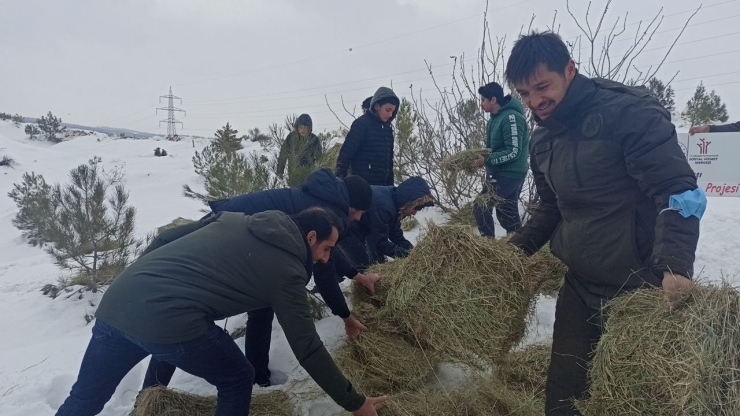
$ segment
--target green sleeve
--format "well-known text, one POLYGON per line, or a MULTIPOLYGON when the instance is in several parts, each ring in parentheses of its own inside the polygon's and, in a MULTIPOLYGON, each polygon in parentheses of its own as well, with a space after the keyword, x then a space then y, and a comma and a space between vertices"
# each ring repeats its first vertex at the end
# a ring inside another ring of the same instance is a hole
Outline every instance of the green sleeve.
POLYGON ((524 141, 526 136, 526 122, 521 115, 512 112, 507 115, 504 115, 505 119, 501 123, 501 129, 498 133, 502 135, 503 143, 503 148, 498 149, 490 154, 486 162, 490 167, 508 163, 517 158, 523 150, 524 141))
POLYGON ((324 346, 317 332, 310 312, 305 284, 305 272, 303 276, 296 275, 275 278, 270 303, 280 324, 283 329, 289 344, 300 364, 323 390, 340 406, 350 412, 358 409, 365 403, 365 398, 354 390, 352 385, 341 372, 324 346))
POLYGON ((292 132, 286 138, 283 144, 280 149, 277 166, 276 173, 281 176, 284 172, 287 158, 292 151, 292 132))

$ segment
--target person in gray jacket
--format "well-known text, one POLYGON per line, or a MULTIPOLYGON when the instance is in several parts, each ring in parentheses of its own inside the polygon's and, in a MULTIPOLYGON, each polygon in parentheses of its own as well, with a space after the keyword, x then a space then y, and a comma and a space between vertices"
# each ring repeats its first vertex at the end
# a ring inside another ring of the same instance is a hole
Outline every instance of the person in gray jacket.
POLYGON ((278 211, 269 211, 250 216, 240 213, 224 212, 209 218, 209 224, 141 257, 122 272, 104 294, 96 313, 96 320, 77 380, 68 397, 57 412, 57 416, 91 416, 100 413, 122 379, 137 363, 149 355, 172 364, 215 385, 218 391, 216 416, 248 415, 254 374, 252 366, 227 332, 216 325, 215 320, 267 307, 272 308, 298 361, 324 391, 338 404, 356 416, 377 416, 375 405, 387 398, 366 398, 358 393, 337 367, 321 341, 312 320, 305 287, 314 263, 327 261, 339 235, 341 224, 336 215, 321 208, 310 208, 292 217, 278 211))

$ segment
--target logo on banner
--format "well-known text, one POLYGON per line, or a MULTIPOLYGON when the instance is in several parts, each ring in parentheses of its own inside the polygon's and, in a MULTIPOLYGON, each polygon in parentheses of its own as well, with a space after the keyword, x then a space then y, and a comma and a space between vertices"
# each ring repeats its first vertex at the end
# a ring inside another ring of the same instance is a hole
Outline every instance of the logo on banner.
POLYGON ((698 148, 699 147, 701 156, 702 155, 704 155, 708 154, 709 145, 713 142, 706 141, 706 139, 705 138, 701 138, 699 143, 697 143, 698 148))
POLYGON ((704 138, 700 138, 696 145, 700 151, 698 153, 692 152, 687 156, 690 162, 696 165, 711 165, 715 162, 717 162, 719 158, 719 154, 710 154, 710 146, 713 142, 708 141, 704 138))

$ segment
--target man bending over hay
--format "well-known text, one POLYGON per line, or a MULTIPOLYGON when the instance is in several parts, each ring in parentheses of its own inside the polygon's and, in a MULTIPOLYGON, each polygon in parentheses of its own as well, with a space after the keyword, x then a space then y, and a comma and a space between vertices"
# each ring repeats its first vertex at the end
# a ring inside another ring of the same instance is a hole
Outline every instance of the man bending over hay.
POLYGON ((357 416, 377 416, 375 405, 386 398, 366 398, 358 393, 337 367, 318 336, 310 312, 305 286, 314 263, 327 261, 341 229, 341 222, 335 215, 321 208, 311 208, 291 217, 281 212, 271 211, 250 216, 240 213, 224 212, 209 218, 205 226, 143 256, 123 271, 105 293, 98 307, 92 338, 84 355, 79 374, 69 396, 58 410, 57 416, 89 416, 99 414, 125 375, 140 361, 149 355, 172 364, 215 385, 218 390, 216 416, 249 415, 254 369, 227 332, 215 324, 214 320, 268 307, 273 309, 299 362, 320 386, 336 403, 357 416))
POLYGON ((371 264, 384 262, 386 257, 397 258, 405 258, 413 247, 412 243, 405 238, 401 225, 401 220, 414 215, 424 208, 434 206, 434 199, 431 194, 430 188, 424 179, 420 177, 411 177, 397 186, 372 186, 373 201, 368 211, 363 215, 358 227, 354 230, 354 237, 341 242, 339 246, 355 264, 358 269, 362 270, 371 264))
POLYGON ((541 201, 531 219, 511 238, 511 243, 532 255, 549 241, 553 253, 570 268, 557 300, 551 358, 546 386, 546 415, 578 415, 571 399, 584 399, 587 393, 587 364, 602 333, 600 309, 604 302, 622 293, 642 287, 662 286, 667 295, 690 287, 700 222, 706 205, 706 197, 697 186, 695 176, 679 146, 670 114, 645 90, 602 79, 591 79, 579 74, 566 46, 556 33, 533 33, 520 38, 513 48, 506 67, 506 78, 532 112, 538 125, 532 136, 530 164, 541 201))
MULTIPOLYGON (((372 187, 360 176, 350 175, 343 179, 337 178, 330 169, 321 169, 311 174, 300 187, 268 190, 240 195, 236 197, 209 202, 213 215, 222 212, 238 212, 251 215, 270 210, 278 210, 292 216, 310 207, 321 207, 332 211, 343 221, 345 231, 339 238, 339 245, 349 232, 349 224, 358 221, 369 208, 372 202, 372 187)), ((316 264, 313 270, 314 285, 334 315, 343 319, 347 335, 351 338, 357 337, 361 331, 366 330, 365 326, 351 314, 337 280, 337 276, 347 276, 357 284, 362 284, 372 291, 380 276, 372 273, 360 274, 340 252, 335 251, 329 261, 316 264)), ((269 354, 274 313, 270 308, 249 311, 245 334, 245 355, 255 369, 254 383, 264 387, 270 386, 269 354)), ((159 385, 167 386, 176 369, 171 364, 151 358, 144 381, 143 388, 159 385)), ((190 226, 176 228, 154 240, 145 250, 145 254, 200 228, 197 223, 190 226)))

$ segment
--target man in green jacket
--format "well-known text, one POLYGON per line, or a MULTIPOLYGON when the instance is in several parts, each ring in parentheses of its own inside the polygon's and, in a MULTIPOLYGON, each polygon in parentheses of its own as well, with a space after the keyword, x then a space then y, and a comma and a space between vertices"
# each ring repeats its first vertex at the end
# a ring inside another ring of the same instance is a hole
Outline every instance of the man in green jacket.
POLYGON ((335 364, 318 336, 311 316, 305 289, 314 262, 326 262, 337 240, 341 223, 335 215, 321 208, 310 208, 293 217, 277 211, 269 211, 251 216, 239 213, 224 212, 212 217, 209 224, 143 256, 123 271, 105 293, 99 305, 92 337, 83 359, 78 377, 69 396, 58 410, 57 416, 86 416, 99 414, 125 375, 140 361, 149 355, 172 364, 215 385, 218 391, 216 416, 248 415, 254 374, 253 368, 227 332, 215 325, 214 320, 268 307, 273 309, 299 362, 320 386, 336 403, 357 416, 377 415, 375 405, 386 398, 366 398, 357 393, 335 364))
POLYGON ((495 233, 492 212, 495 205, 496 215, 501 226, 510 234, 521 227, 521 218, 519 214, 519 200, 522 188, 528 169, 528 152, 529 140, 526 121, 521 103, 510 95, 504 96, 503 88, 497 83, 493 82, 479 88, 481 99, 481 108, 492 115, 487 124, 487 138, 486 147, 491 149, 492 153, 486 158, 480 156, 474 164, 478 167, 486 167, 487 181, 481 194, 486 202, 474 204, 474 213, 479 231, 483 236, 494 237, 495 233))
POLYGON ((277 173, 281 178, 285 172, 286 162, 288 171, 288 186, 292 187, 296 187, 305 181, 309 174, 315 170, 322 157, 323 151, 320 139, 316 135, 312 133, 312 118, 307 114, 301 114, 296 120, 293 131, 289 133, 280 149, 278 157, 277 173))

